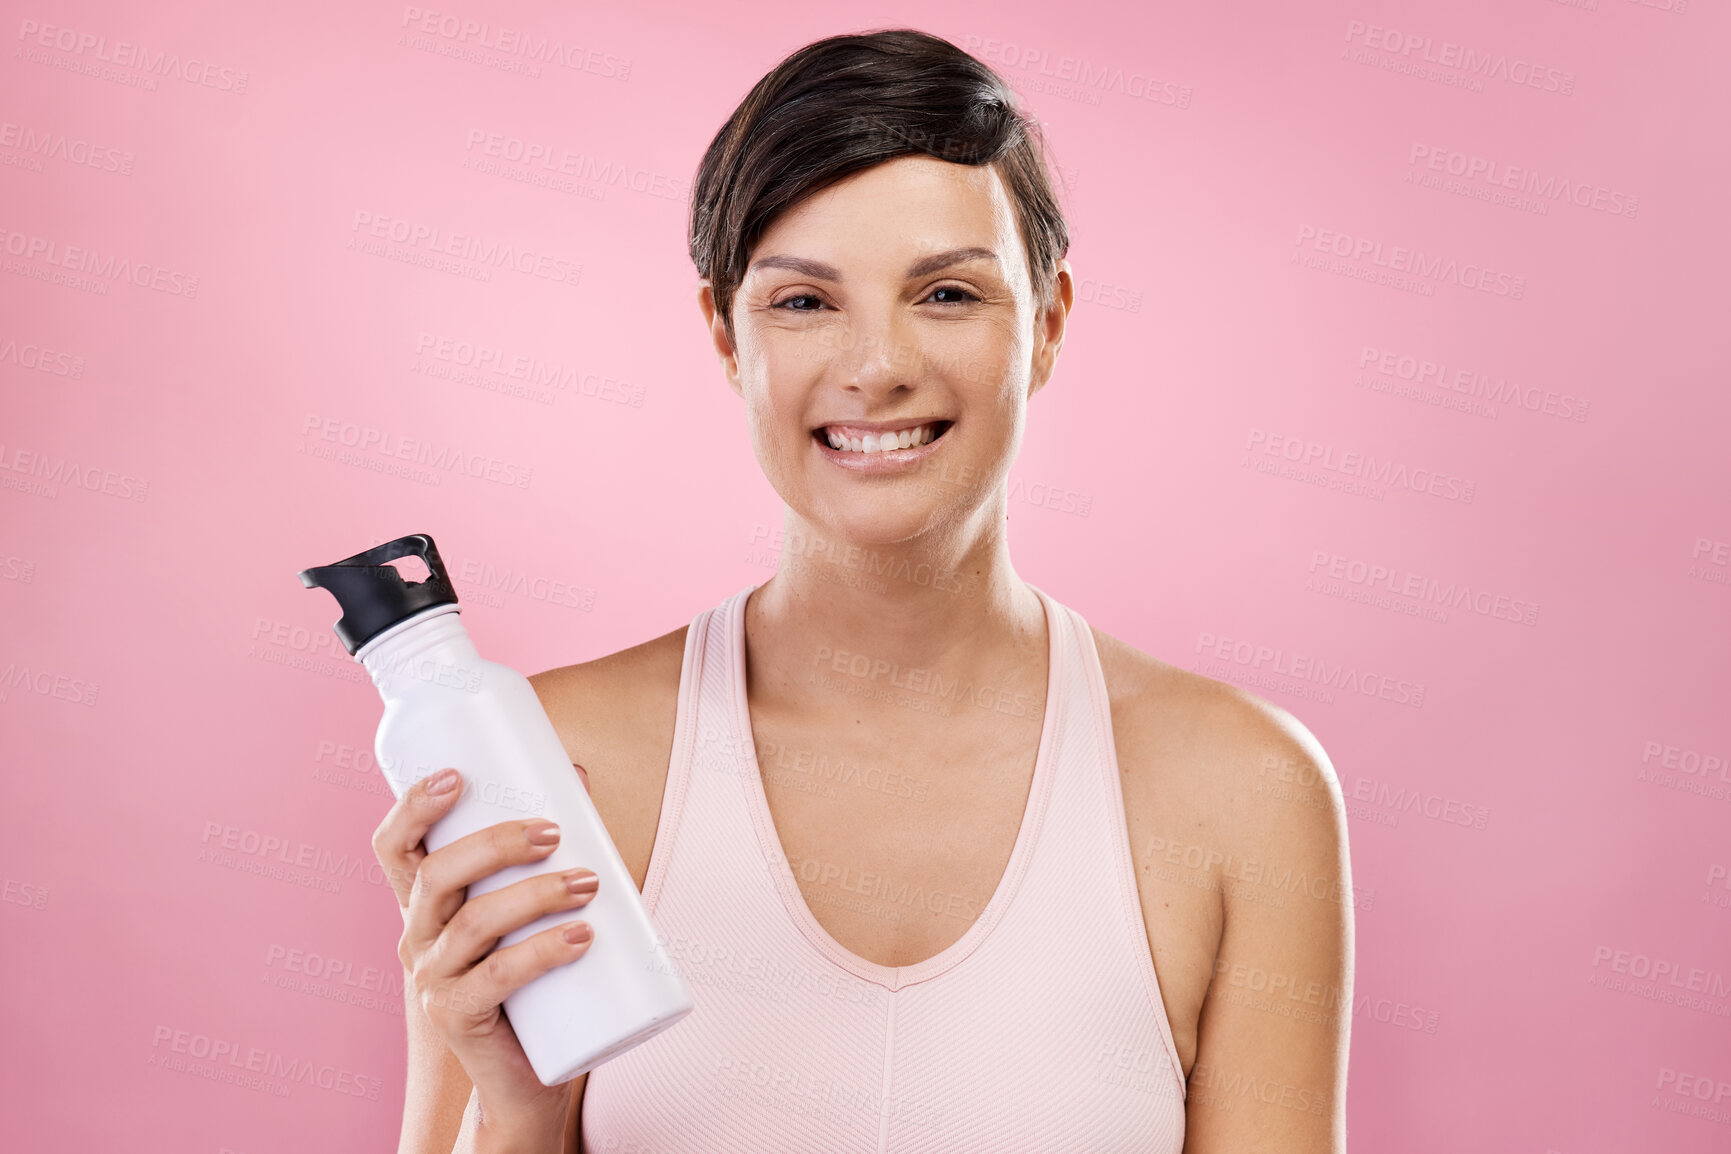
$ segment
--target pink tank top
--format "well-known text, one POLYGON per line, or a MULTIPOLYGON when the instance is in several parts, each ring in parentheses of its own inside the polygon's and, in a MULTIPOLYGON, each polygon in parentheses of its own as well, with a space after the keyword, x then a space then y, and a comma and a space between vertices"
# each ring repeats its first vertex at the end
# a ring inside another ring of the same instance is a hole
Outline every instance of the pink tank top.
POLYGON ((984 1152, 1180 1154, 1185 1130, 1185 1086, 1151 958, 1135 882, 1104 681, 1091 633, 1080 615, 1038 590, 1050 632, 1050 671, 1042 733, 1023 820, 999 887, 960 940, 915 966, 889 967, 860 958, 834 940, 809 910, 773 827, 750 729, 745 683, 744 606, 750 587, 693 619, 684 651, 672 758, 643 895, 658 931, 694 997, 694 1009, 681 1023, 590 1072, 582 1105, 583 1149, 598 1154, 799 1151, 917 1154, 984 1152))

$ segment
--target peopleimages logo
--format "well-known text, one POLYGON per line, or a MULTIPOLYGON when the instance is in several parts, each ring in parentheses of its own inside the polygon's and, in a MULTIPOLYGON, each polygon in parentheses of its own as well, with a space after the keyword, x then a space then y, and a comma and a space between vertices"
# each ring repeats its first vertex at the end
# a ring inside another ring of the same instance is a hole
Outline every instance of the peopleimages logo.
POLYGON ((1053 93, 1060 96, 1079 95, 1091 104, 1100 103, 1100 92, 1111 92, 1134 99, 1185 109, 1189 107, 1193 93, 1191 86, 1160 79, 1149 72, 1097 64, 1082 58, 1065 55, 1053 56, 1047 51, 976 35, 966 35, 963 48, 984 61, 1006 69, 1015 69, 1029 77, 1076 86, 1074 90, 1060 88, 1053 93))
POLYGON ((518 164, 605 187, 612 186, 654 197, 683 203, 689 201, 691 189, 688 180, 633 166, 612 159, 606 160, 544 141, 534 141, 476 128, 467 131, 464 151, 494 160, 518 164))
MULTIPOLYGON (((1040 702, 1028 694, 990 685, 978 685, 959 676, 946 678, 942 672, 924 668, 906 668, 889 660, 819 645, 814 652, 813 665, 821 669, 827 662, 828 671, 873 683, 882 676, 891 687, 957 704, 970 703, 986 711, 1012 715, 1019 718, 1032 716, 1040 702)), ((807 682, 852 692, 829 679, 815 680, 808 675, 807 682)), ((897 700, 885 690, 881 700, 897 700)))
POLYGON ((556 64, 567 69, 623 82, 629 79, 632 60, 522 30, 496 26, 484 21, 406 5, 400 27, 425 37, 437 37, 453 45, 491 50, 506 56, 542 64, 556 64))
POLYGON ((1715 1122, 1722 1125, 1731 1124, 1731 1082, 1711 1075, 1681 1071, 1668 1067, 1660 1067, 1657 1082, 1658 1092, 1650 1104, 1653 1108, 1715 1122))
POLYGON ((439 379, 451 379, 462 384, 551 404, 559 391, 635 408, 643 408, 645 387, 633 383, 545 358, 478 342, 422 331, 416 336, 415 351, 420 360, 413 371, 439 379))
POLYGON ((97 492, 120 499, 141 502, 148 497, 149 481, 65 456, 57 457, 50 453, 23 449, 0 442, 0 487, 57 500, 60 486, 97 492), (24 474, 18 478, 7 474, 24 474))
POLYGON ((358 967, 351 961, 325 955, 319 952, 272 943, 267 948, 262 980, 277 988, 401 1017, 404 1011, 404 979, 401 971, 370 966, 358 967))
POLYGON ((1501 194, 1504 190, 1537 198, 1540 213, 1548 212, 1549 203, 1559 201, 1615 216, 1635 218, 1639 205, 1639 197, 1599 185, 1550 174, 1542 174, 1530 167, 1509 165, 1500 161, 1439 146, 1414 143, 1409 150, 1407 183, 1429 172, 1457 178, 1463 185, 1482 188, 1485 193, 1501 194))
POLYGON ((0 705, 8 701, 14 691, 23 691, 89 706, 96 705, 100 686, 65 673, 9 662, 0 671, 0 705))
POLYGON ((1410 65, 1427 65, 1460 72, 1474 81, 1497 80, 1563 95, 1573 95, 1575 73, 1541 65, 1502 53, 1484 51, 1450 41, 1436 41, 1432 36, 1401 31, 1357 20, 1348 20, 1346 42, 1368 51, 1372 56, 1361 63, 1376 63, 1375 54, 1383 54, 1392 62, 1410 65))
MULTIPOLYGON (((1508 405, 1564 420, 1586 421, 1591 401, 1570 394, 1512 381, 1508 377, 1493 378, 1490 374, 1471 367, 1451 368, 1448 364, 1395 350, 1383 349, 1367 344, 1362 348, 1358 361, 1360 376, 1356 383, 1377 391, 1390 391, 1373 379, 1378 377, 1407 384, 1420 392, 1428 386, 1442 395, 1457 394, 1462 404, 1480 401, 1498 405, 1508 405), (1374 377, 1367 381, 1364 374, 1367 369, 1374 377)), ((1486 410, 1494 417, 1497 410, 1486 410)))
POLYGON ((1447 609, 1463 608, 1482 616, 1530 626, 1536 626, 1539 609, 1538 602, 1516 598, 1457 580, 1443 581, 1437 577, 1405 570, 1399 566, 1332 553, 1326 550, 1313 550, 1308 570, 1313 581, 1323 577, 1368 590, 1385 590, 1391 594, 1447 609))
POLYGON ((1642 765, 1652 765, 1656 760, 1661 768, 1676 771, 1686 775, 1717 778, 1722 781, 1731 782, 1731 758, 1677 746, 1656 740, 1648 740, 1643 744, 1642 765))
POLYGON ((1366 1017, 1377 1022, 1431 1035, 1437 1034, 1440 1020, 1440 1011, 1410 1005, 1402 1001, 1355 994, 1353 1012, 1354 1017, 1366 1017))
MULTIPOLYGON (((1296 693, 1308 683, 1419 708, 1423 707, 1426 685, 1381 672, 1363 669, 1346 662, 1331 663, 1322 657, 1201 631, 1193 653, 1216 662, 1232 662, 1253 677, 1234 676, 1230 667, 1202 661, 1197 670, 1211 676, 1225 676, 1242 683, 1264 684, 1296 693)), ((1332 696, 1317 699, 1331 702, 1332 696)))
POLYGON ((597 591, 592 588, 509 567, 501 567, 490 562, 469 558, 455 567, 454 580, 458 583, 496 594, 518 595, 553 606, 593 611, 597 591))
POLYGON ((1416 788, 1409 791, 1405 786, 1397 786, 1360 776, 1344 794, 1350 816, 1360 817, 1374 823, 1398 828, 1400 814, 1407 813, 1443 823, 1482 830, 1487 828, 1489 808, 1439 794, 1428 794, 1416 788), (1388 812, 1380 814, 1352 805, 1361 802, 1388 812))
POLYGON ((326 847, 212 820, 204 823, 197 861, 332 893, 340 892, 344 880, 361 880, 378 887, 390 884, 384 869, 370 853, 337 852, 326 847))
POLYGON ((7 121, 0 121, 0 149, 12 150, 36 161, 34 171, 41 171, 40 161, 44 159, 58 160, 68 164, 123 175, 132 175, 135 159, 133 153, 50 130, 39 130, 7 121))
POLYGON ((1514 300, 1524 299, 1526 277, 1492 269, 1473 262, 1460 262, 1454 258, 1427 254, 1421 250, 1393 244, 1385 254, 1383 242, 1369 237, 1357 236, 1304 224, 1300 226, 1295 241, 1294 261, 1299 262, 1300 250, 1305 247, 1343 260, 1363 261, 1390 274, 1415 277, 1421 286, 1432 282, 1451 283, 1460 287, 1514 300))
MULTIPOLYGON (((1316 470, 1319 478, 1337 483, 1328 486, 1350 491, 1367 490, 1366 494, 1381 500, 1382 486, 1410 491, 1468 504, 1472 503, 1476 490, 1476 482, 1432 469, 1414 467, 1372 454, 1340 449, 1333 445, 1253 427, 1248 430, 1243 464, 1247 466, 1260 455, 1289 463, 1299 470, 1316 470)), ((1302 474, 1297 479, 1310 479, 1302 474)))
POLYGON ((24 46, 51 49, 67 54, 77 63, 92 61, 145 73, 153 77, 174 77, 190 84, 241 94, 245 93, 249 77, 248 72, 165 51, 155 51, 120 39, 111 43, 106 37, 72 28, 22 19, 17 38, 24 46))
POLYGON ((399 468, 426 475, 436 484, 446 475, 455 473, 514 487, 529 488, 534 467, 451 446, 319 414, 307 414, 302 423, 303 445, 298 451, 387 473, 399 468), (318 445, 317 440, 331 443, 329 447, 318 445), (310 451, 305 441, 314 440, 310 451))
POLYGON ((82 356, 55 350, 36 343, 20 343, 15 337, 0 337, 0 364, 10 363, 22 368, 52 375, 80 379, 84 373, 86 359, 82 356))
MULTIPOLYGON (((504 268, 557 283, 575 285, 580 282, 583 266, 579 262, 473 234, 457 233, 446 229, 385 214, 356 210, 352 218, 350 246, 373 255, 387 256, 434 268, 439 257, 449 257, 492 268, 504 268), (381 241, 401 247, 392 251, 381 241)), ((491 279, 487 274, 477 279, 491 279)))
POLYGON ((1720 998, 1731 996, 1731 981, 1725 973, 1686 965, 1674 959, 1668 959, 1600 944, 1594 948, 1592 964, 1595 969, 1603 965, 1613 973, 1645 980, 1677 990, 1720 998))
MULTIPOLYGON (((199 278, 158 265, 134 261, 111 252, 105 255, 95 249, 76 245, 64 245, 56 239, 16 231, 0 226, 0 250, 8 256, 98 278, 99 288, 101 281, 124 281, 135 286, 187 298, 196 298, 199 286, 199 278)), ((28 266, 20 266, 6 271, 29 275, 28 266)))
POLYGON ((338 1094, 379 1101, 383 1080, 341 1067, 290 1056, 274 1050, 166 1025, 157 1025, 153 1033, 150 1065, 170 1070, 192 1073, 219 1081, 247 1081, 247 1075, 255 1076, 248 1088, 266 1089, 256 1083, 260 1078, 273 1084, 268 1090, 286 1098, 291 1084, 309 1085, 338 1094), (194 1060, 176 1059, 181 1055, 194 1060))

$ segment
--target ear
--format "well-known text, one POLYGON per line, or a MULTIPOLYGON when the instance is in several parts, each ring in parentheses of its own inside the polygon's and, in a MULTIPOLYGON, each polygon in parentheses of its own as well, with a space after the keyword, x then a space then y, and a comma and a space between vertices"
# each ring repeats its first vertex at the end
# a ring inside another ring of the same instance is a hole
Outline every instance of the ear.
POLYGON ((705 277, 700 283, 698 298, 699 308, 710 331, 711 342, 730 386, 737 395, 743 396, 737 354, 733 341, 728 334, 724 319, 717 308, 711 282, 705 277))
POLYGON ((1041 310, 1035 321, 1035 344, 1031 369, 1029 393, 1030 397, 1048 381, 1053 373, 1067 328, 1067 316, 1074 302, 1074 281, 1070 263, 1061 258, 1057 263, 1050 301, 1041 310))

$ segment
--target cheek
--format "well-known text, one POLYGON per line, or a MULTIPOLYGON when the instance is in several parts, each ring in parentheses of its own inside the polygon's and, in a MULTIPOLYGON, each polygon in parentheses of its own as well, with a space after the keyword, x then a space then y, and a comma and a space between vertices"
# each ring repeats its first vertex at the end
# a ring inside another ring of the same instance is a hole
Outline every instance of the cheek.
POLYGON ((760 454, 774 450, 779 427, 774 406, 762 394, 747 392, 747 428, 754 446, 760 454))
POLYGON ((760 346, 748 364, 742 364, 745 395, 753 424, 767 433, 778 427, 785 429, 801 425, 812 394, 822 381, 824 365, 798 342, 770 342, 768 346, 760 346))
POLYGON ((1012 341, 1005 339, 982 339, 951 351, 953 367, 950 376, 958 392, 965 396, 969 407, 979 411, 1001 410, 1014 407, 1019 397, 1024 395, 1029 377, 1029 366, 1012 341))
POLYGON ((748 432, 756 455, 766 474, 772 477, 783 471, 784 463, 791 462, 802 449, 805 435, 801 404, 791 390, 778 389, 772 376, 768 382, 761 378, 749 382, 745 392, 748 432))

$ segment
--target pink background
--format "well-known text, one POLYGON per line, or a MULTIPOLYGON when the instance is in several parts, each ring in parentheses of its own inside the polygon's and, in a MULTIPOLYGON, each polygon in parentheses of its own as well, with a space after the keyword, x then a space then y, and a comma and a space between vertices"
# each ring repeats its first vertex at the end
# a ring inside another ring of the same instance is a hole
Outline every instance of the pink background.
POLYGON ((705 144, 747 87, 792 48, 836 32, 912 22, 997 64, 1046 124, 1063 180, 1083 295, 1056 381, 1034 403, 1010 503, 1018 571, 1102 628, 1165 660, 1236 681, 1301 718, 1329 750, 1347 793, 1359 911, 1349 1125, 1355 1149, 1700 1152, 1731 1147, 1731 678, 1731 471, 1726 454, 1727 16, 1702 0, 1509 1, 1307 4, 861 4, 839 19, 820 6, 467 4, 423 33, 405 5, 7 4, 0 82, 0 751, 6 764, 0 822, 0 1099, 9 1148, 273 1152, 390 1147, 399 1123, 404 1056, 400 1002, 366 988, 397 977, 395 904, 366 867, 387 796, 366 755, 379 703, 329 633, 335 605, 294 575, 402 533, 429 531, 445 550, 482 652, 528 672, 588 659, 662 633, 773 571, 780 503, 760 474, 696 313, 682 197, 705 144), (282 1089, 231 1084, 175 1068, 179 1035, 328 1072, 282 1089), (373 239, 375 219, 524 249, 576 284, 373 239), (364 429, 464 453, 479 473, 392 474, 376 447, 347 462, 327 455, 364 429), (531 72, 460 25, 484 19, 590 52, 531 72), (1474 591, 1440 621, 1406 597, 1365 598, 1370 567, 1474 591), (518 397, 509 374, 461 367, 479 345, 553 369, 564 386, 518 397), (1343 453, 1375 456, 1418 480, 1365 495, 1339 486, 1343 453), (1298 654, 1386 679, 1330 689, 1273 672, 1298 654), (569 160, 572 176, 485 155, 492 135, 569 160), (1397 248, 1421 251, 1437 273, 1378 283, 1397 248), (1528 171, 1581 199, 1495 196, 1528 171), (1420 361, 1447 366, 1443 389, 1402 381, 1420 361), (1460 45, 1500 72, 1470 72, 1444 44, 1460 45), (1280 453, 1314 454, 1309 484, 1280 453))

